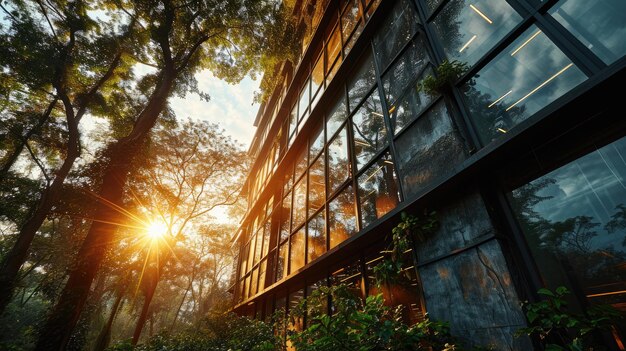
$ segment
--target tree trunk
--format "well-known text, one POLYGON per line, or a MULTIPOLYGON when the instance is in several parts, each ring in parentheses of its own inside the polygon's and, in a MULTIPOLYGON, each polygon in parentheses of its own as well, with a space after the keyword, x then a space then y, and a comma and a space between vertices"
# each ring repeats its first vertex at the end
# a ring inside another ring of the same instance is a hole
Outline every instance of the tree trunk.
POLYGON ((138 342, 148 317, 150 304, 155 294, 156 288, 159 279, 158 272, 157 275, 151 274, 151 278, 148 286, 145 293, 144 301, 141 312, 139 317, 133 334, 132 343, 133 346, 137 345, 138 342))
POLYGON ((104 351, 108 346, 110 342, 111 333, 112 325, 114 321, 120 306, 124 293, 125 289, 118 292, 116 299, 112 307, 111 312, 106 324, 102 328, 96 340, 95 345, 93 351, 104 351))
POLYGON ((170 330, 173 331, 177 321, 179 315, 183 305, 190 290, 192 288, 194 279, 192 278, 189 283, 181 301, 176 311, 170 330))
POLYGON ((126 137, 108 146, 105 154, 110 159, 103 173, 99 200, 90 229, 79 251, 76 265, 72 270, 58 301, 41 331, 35 350, 63 350, 67 343, 74 329, 89 294, 90 287, 107 252, 113 242, 113 237, 117 226, 112 223, 118 223, 121 216, 117 210, 122 204, 124 190, 135 156, 139 153, 141 146, 163 109, 174 84, 175 73, 173 69, 165 69, 163 74, 145 109, 140 114, 130 134, 126 137))

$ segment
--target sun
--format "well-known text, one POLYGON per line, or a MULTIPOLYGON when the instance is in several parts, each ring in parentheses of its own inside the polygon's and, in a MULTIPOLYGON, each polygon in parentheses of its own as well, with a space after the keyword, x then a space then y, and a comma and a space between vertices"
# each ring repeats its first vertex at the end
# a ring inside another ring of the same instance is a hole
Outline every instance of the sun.
POLYGON ((146 228, 146 234, 149 238, 153 240, 160 239, 164 237, 168 230, 167 226, 164 222, 160 221, 152 221, 146 228))

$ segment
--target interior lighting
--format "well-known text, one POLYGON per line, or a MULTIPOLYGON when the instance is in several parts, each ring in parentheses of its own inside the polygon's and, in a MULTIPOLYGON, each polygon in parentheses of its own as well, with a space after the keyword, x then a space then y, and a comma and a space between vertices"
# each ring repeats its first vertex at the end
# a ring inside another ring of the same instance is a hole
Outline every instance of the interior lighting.
POLYGON ((380 113, 375 111, 372 111, 371 114, 376 116, 383 117, 384 117, 383 114, 380 113))
POLYGON ((535 88, 530 92, 526 95, 510 106, 504 111, 508 111, 516 105, 530 96, 547 84, 554 79, 564 72, 572 66, 573 66, 573 63, 570 63, 558 72, 548 79, 535 88))
POLYGON ((511 90, 509 91, 500 97, 489 105, 488 108, 490 108, 496 104, 511 93, 513 91, 511 90))
POLYGON ((477 8, 474 5, 470 4, 470 8, 476 12, 479 15, 487 22, 490 24, 493 24, 493 21, 490 19, 482 12, 477 8))
POLYGON ((502 133, 507 133, 507 131, 501 128, 497 128, 497 132, 498 131, 502 133))
POLYGON ((473 35, 471 39, 464 45, 463 46, 459 51, 460 53, 464 51, 477 37, 477 35, 473 35))
POLYGON ((511 53, 511 56, 513 56, 523 48, 538 35, 541 33, 541 30, 539 30, 536 32, 528 39, 517 48, 511 53))

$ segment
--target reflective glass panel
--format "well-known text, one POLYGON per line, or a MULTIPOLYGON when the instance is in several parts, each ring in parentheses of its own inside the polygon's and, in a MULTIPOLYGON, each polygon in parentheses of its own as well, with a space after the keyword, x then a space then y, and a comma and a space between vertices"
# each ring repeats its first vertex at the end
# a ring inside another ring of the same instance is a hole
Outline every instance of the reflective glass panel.
POLYGON ((279 281, 286 276, 286 268, 288 252, 288 244, 287 242, 281 245, 280 244, 278 255, 276 274, 276 281, 279 281))
POLYGON ((303 177, 294 187, 294 196, 292 210, 292 218, 293 224, 292 229, 294 229, 304 222, 306 215, 306 177, 303 177))
POLYGON ((287 239, 290 232, 290 225, 291 203, 291 192, 283 199, 281 208, 280 241, 287 239))
MULTIPOLYGON (((434 97, 429 94, 427 94, 415 86, 408 91, 405 95, 389 107, 389 113, 391 125, 396 135, 422 112, 433 101, 434 97)), ((428 68, 420 77, 420 80, 427 76, 432 74, 432 69, 428 68)))
POLYGON ((293 106, 293 107, 289 117, 289 136, 292 137, 295 133, 297 122, 297 104, 293 106))
POLYGON ((357 232, 357 218, 355 212, 355 201, 352 186, 348 186, 334 199, 329 204, 329 216, 328 221, 330 237, 330 248, 334 247, 352 235, 357 232))
POLYGON ((360 204, 361 210, 362 227, 366 227, 371 223, 384 215, 396 207, 399 201, 399 190, 397 184, 397 177, 395 173, 394 165, 388 152, 384 156, 369 167, 358 179, 360 204))
POLYGON ((410 39, 417 30, 418 19, 417 14, 414 9, 414 5, 408 0, 396 1, 396 3, 373 39, 374 43, 376 58, 381 69, 386 68, 399 51, 410 39))
POLYGON ((317 215, 310 220, 308 224, 308 233, 307 262, 311 262, 321 255, 326 251, 326 239, 325 226, 324 211, 320 211, 317 215))
POLYGON ((309 97, 310 91, 310 82, 308 79, 304 84, 300 94, 299 103, 299 123, 301 123, 304 119, 305 114, 308 112, 308 108, 310 96, 309 97))
POLYGON ((349 0, 348 4, 342 15, 341 21, 342 23, 342 34, 344 46, 344 52, 347 54, 353 46, 361 31, 363 27, 362 15, 361 10, 358 4, 359 0, 349 0))
POLYGON ((550 40, 543 32, 533 25, 467 83, 463 88, 475 125, 484 143, 488 143, 501 135, 585 80, 586 76, 550 40))
POLYGON ((344 127, 332 141, 328 145, 328 177, 329 194, 333 193, 338 187, 346 181, 351 174, 351 169, 348 151, 348 141, 346 127, 344 127))
POLYGON ((350 111, 353 111, 361 100, 369 93, 372 87, 376 82, 375 70, 370 51, 368 50, 364 55, 358 65, 358 70, 354 72, 348 80, 348 89, 349 105, 350 111))
MULTIPOLYGON (((324 66, 323 55, 320 56, 313 69, 311 76, 311 96, 316 95, 312 99, 316 101, 322 94, 317 92, 323 87, 324 81, 324 66)), ((312 106, 315 104, 311 104, 312 106)))
POLYGON ((324 144, 324 135, 323 124, 320 124, 316 132, 312 135, 310 148, 309 157, 310 162, 313 162, 314 158, 322 151, 324 144))
POLYGON ((322 207, 325 201, 325 194, 324 157, 323 153, 312 165, 309 170, 309 195, 308 199, 309 203, 308 209, 309 217, 320 208, 322 207))
POLYGON ((296 180, 300 178, 303 175, 307 168, 308 164, 308 153, 305 147, 304 149, 300 150, 296 158, 295 172, 295 176, 296 180))
POLYGON ((398 152, 398 162, 400 171, 403 175, 402 182, 403 188, 408 197, 415 195, 434 179, 445 174, 453 171, 454 167, 465 159, 464 147, 454 127, 443 101, 433 107, 427 114, 422 117, 395 141, 398 152))
POLYGON ((305 231, 303 227, 291 236, 290 243, 290 258, 289 275, 295 272, 299 269, 304 266, 305 262, 305 231))
MULTIPOLYGON (((351 264, 337 270, 331 274, 330 281, 331 285, 334 286, 342 284, 346 285, 353 294, 358 297, 363 297, 362 290, 362 274, 359 261, 351 264)), ((333 306, 331 304, 331 311, 335 311, 333 306)))
POLYGON ((429 60, 428 56, 424 48, 424 44, 422 38, 418 37, 415 42, 411 43, 407 49, 382 78, 386 101, 388 105, 393 104, 397 98, 401 95, 407 86, 414 81, 417 76, 424 70, 429 60))
POLYGON ((343 94, 339 94, 338 100, 333 108, 327 113, 326 120, 327 136, 327 140, 331 139, 334 135, 337 130, 341 127, 342 123, 346 120, 347 114, 346 108, 345 97, 343 94))
POLYGON ((336 26, 330 36, 326 45, 326 61, 327 59, 326 71, 328 72, 330 68, 340 54, 341 44, 340 34, 339 30, 339 26, 336 26))
POLYGON ((354 151, 356 156, 358 169, 370 161, 375 154, 388 145, 387 131, 384 120, 382 108, 378 91, 375 90, 367 99, 359 109, 352 117, 352 123, 354 139, 354 151))
POLYGON ((258 273, 258 269, 256 268, 252 271, 251 275, 250 294, 250 296, 254 296, 257 292, 258 273))
POLYGON ((259 285, 258 291, 260 292, 264 290, 265 286, 266 269, 267 265, 267 260, 263 260, 260 265, 259 268, 259 280, 258 287, 259 285))
POLYGON ((472 65, 518 24, 523 19, 506 1, 498 0, 478 0, 474 1, 464 0, 450 0, 438 14, 433 22, 441 40, 449 60, 457 60, 472 65))
POLYGON ((262 229, 255 234, 256 239, 255 252, 254 262, 255 264, 260 261, 262 251, 263 239, 263 231, 262 229))
POLYGON ((269 250, 270 242, 271 226, 271 222, 269 219, 265 224, 263 231, 263 235, 264 237, 263 242, 263 246, 262 257, 266 256, 269 250))
POLYGON ((512 192, 513 207, 536 261, 544 282, 552 289, 562 285, 585 296, 590 304, 610 304, 622 311, 626 310, 626 236, 626 137, 588 154, 512 192))
POLYGON ((622 0, 587 1, 581 0, 563 0, 550 10, 550 14, 573 34, 586 46, 602 59, 605 63, 609 64, 624 56, 626 52, 626 2, 622 0))

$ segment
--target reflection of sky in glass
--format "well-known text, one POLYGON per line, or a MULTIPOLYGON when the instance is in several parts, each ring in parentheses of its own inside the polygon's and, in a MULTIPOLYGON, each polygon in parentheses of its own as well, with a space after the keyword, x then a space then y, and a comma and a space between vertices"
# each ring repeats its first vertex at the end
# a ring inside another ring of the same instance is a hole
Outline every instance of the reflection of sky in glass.
POLYGON ((604 227, 611 219, 618 205, 626 203, 626 137, 620 140, 591 153, 540 178, 535 183, 547 178, 552 179, 556 182, 539 191, 537 195, 548 198, 540 202, 532 208, 544 218, 552 222, 562 221, 575 216, 593 216, 593 222, 601 224, 594 228, 600 235, 593 239, 593 246, 597 248, 602 246, 618 244, 616 248, 620 248, 623 235, 608 234, 604 227))
POLYGON ((385 69, 390 62, 400 49, 411 37, 417 30, 417 25, 418 21, 417 14, 414 10, 413 6, 408 0, 403 0, 397 2, 392 10, 389 14, 373 39, 377 61, 379 62, 379 68, 385 69))
POLYGON ((445 51, 449 58, 465 62, 472 65, 510 31, 522 18, 503 0, 485 0, 471 1, 454 0, 447 4, 443 11, 437 16, 434 22, 437 30, 442 38, 445 51))
POLYGON ((359 109, 352 117, 352 123, 354 139, 354 146, 357 162, 357 168, 360 168, 372 159, 374 155, 385 147, 388 141, 387 135, 380 98, 377 91, 374 91, 367 99, 359 109))
POLYGON ((584 0, 568 0, 560 2, 550 10, 550 14, 606 63, 610 64, 626 54, 626 1, 617 0, 588 1, 584 0))
POLYGON ((543 32, 533 25, 491 62, 480 71, 465 88, 466 95, 480 133, 484 141, 488 142, 527 118, 586 79, 585 75, 557 48, 543 32))

